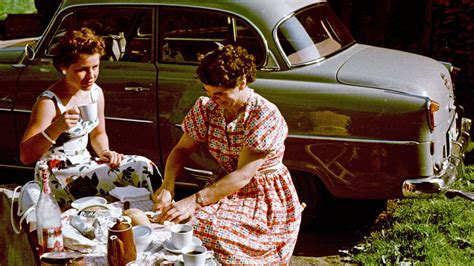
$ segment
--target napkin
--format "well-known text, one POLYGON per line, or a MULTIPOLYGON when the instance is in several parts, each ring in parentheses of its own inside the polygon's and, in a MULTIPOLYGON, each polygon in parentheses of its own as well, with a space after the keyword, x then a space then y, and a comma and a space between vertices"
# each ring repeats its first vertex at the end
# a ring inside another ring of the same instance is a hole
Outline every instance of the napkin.
POLYGON ((93 252, 96 247, 99 243, 95 240, 91 240, 85 237, 77 230, 67 223, 62 223, 62 229, 64 244, 65 247, 74 250, 84 253, 86 253, 93 252))
POLYGON ((109 194, 117 198, 122 202, 128 201, 130 202, 141 201, 149 199, 151 194, 146 188, 140 187, 140 188, 132 186, 128 185, 130 186, 124 187, 116 187, 110 191, 109 190, 109 194))

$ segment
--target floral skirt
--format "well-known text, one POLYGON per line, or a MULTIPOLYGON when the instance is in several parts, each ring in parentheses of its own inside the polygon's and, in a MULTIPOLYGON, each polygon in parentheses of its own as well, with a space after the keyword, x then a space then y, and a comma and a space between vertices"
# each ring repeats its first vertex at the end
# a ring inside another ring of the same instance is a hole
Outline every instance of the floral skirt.
POLYGON ((290 175, 285 166, 276 171, 264 174, 258 174, 252 178, 251 182, 234 194, 227 197, 214 204, 199 209, 195 212, 196 224, 194 224, 195 235, 199 237, 207 248, 214 251, 217 259, 223 264, 282 264, 289 263, 295 246, 300 226, 302 209, 290 175))
MULTIPOLYGON (((116 187, 124 187, 130 185, 137 187, 144 187, 151 192, 161 183, 161 175, 158 169, 154 163, 145 157, 134 155, 125 155, 119 167, 111 169, 108 163, 92 160, 79 164, 71 165, 66 161, 53 159, 48 161, 52 171, 49 181, 50 187, 55 198, 61 208, 69 208, 70 204, 76 199, 88 196, 108 196, 110 190, 116 187)), ((42 181, 37 172, 38 167, 36 167, 35 180, 42 181)))

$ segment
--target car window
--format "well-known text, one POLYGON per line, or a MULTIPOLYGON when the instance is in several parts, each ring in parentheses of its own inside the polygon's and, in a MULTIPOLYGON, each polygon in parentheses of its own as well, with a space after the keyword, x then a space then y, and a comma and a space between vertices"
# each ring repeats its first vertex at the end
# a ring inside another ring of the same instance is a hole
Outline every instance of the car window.
POLYGON ((101 60, 116 61, 145 62, 151 62, 152 42, 152 10, 148 8, 126 8, 104 7, 99 7, 95 8, 86 8, 78 9, 73 12, 68 14, 62 21, 57 30, 47 51, 47 55, 54 55, 54 49, 57 44, 59 38, 69 29, 73 28, 88 27, 95 31, 95 33, 103 38, 106 44, 106 54, 101 60))
POLYGON ((277 31, 278 41, 290 65, 298 65, 319 60, 340 50, 355 42, 352 37, 345 27, 327 5, 314 5, 296 13, 295 15, 290 17, 279 26, 277 31))
POLYGON ((247 23, 240 18, 223 13, 201 9, 197 9, 170 7, 162 7, 160 14, 160 62, 187 63, 194 64, 198 62, 198 54, 204 54, 212 50, 221 45, 230 44, 235 44, 243 46, 256 57, 257 63, 259 65, 263 64, 265 57, 265 49, 262 40, 253 28, 247 23))

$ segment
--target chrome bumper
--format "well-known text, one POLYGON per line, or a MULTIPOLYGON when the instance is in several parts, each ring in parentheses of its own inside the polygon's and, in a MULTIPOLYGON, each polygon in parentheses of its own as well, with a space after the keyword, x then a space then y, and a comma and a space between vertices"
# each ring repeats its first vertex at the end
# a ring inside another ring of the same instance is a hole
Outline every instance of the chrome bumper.
POLYGON ((436 176, 414 179, 408 179, 403 182, 402 188, 402 192, 405 197, 424 197, 447 192, 449 188, 459 175, 464 175, 464 169, 463 158, 470 141, 470 135, 469 131, 471 127, 471 120, 467 118, 462 118, 461 123, 461 132, 456 141, 453 141, 451 153, 442 170, 436 176))

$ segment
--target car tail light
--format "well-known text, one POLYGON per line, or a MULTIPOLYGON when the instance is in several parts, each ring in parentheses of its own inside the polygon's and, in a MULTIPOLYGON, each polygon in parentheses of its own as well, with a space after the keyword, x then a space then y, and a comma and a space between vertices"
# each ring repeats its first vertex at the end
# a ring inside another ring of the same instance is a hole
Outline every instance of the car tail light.
POLYGON ((433 131, 435 127, 435 116, 434 118, 435 112, 439 111, 440 105, 439 103, 435 101, 429 100, 427 104, 428 114, 428 120, 429 126, 431 131, 433 131))

